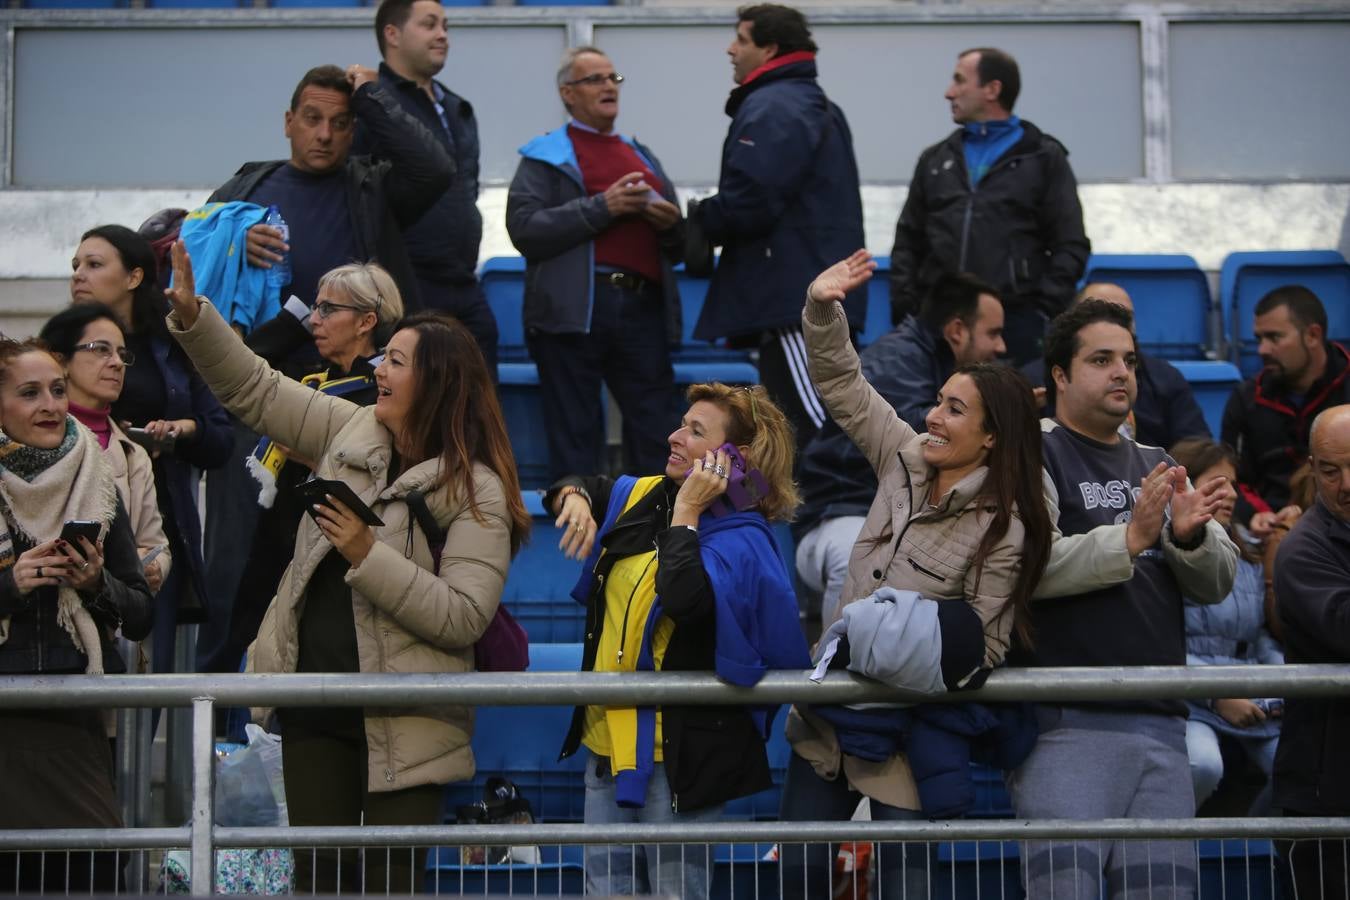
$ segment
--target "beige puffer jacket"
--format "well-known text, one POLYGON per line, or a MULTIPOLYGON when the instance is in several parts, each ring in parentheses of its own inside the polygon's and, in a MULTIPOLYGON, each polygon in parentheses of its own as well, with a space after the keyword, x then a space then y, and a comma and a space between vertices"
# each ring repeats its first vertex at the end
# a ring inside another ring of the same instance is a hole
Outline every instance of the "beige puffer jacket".
MULTIPOLYGON (((986 560, 979 577, 970 563, 991 521, 994 510, 978 498, 988 472, 984 467, 969 474, 930 506, 927 499, 935 473, 922 457, 926 435, 917 434, 864 378, 841 305, 808 302, 802 318, 811 375, 831 416, 859 447, 877 473, 879 488, 851 556, 839 607, 865 597, 884 586, 914 591, 933 599, 967 599, 984 624, 987 667, 1000 663, 1007 649, 1012 626, 1012 612, 1004 610, 1020 569, 1024 531, 1020 518, 1013 516, 1006 534, 986 560)), ((865 795, 901 809, 919 809, 917 790, 903 755, 878 764, 842 755, 832 727, 817 717, 794 708, 787 721, 787 736, 797 754, 810 763, 823 778, 836 778, 841 764, 851 784, 865 795)))
MULTIPOLYGON (((494 616, 501 596, 510 555, 510 520, 501 482, 489 468, 475 463, 474 486, 481 522, 454 489, 446 485, 426 495, 428 508, 448 532, 437 575, 426 539, 402 499, 412 489, 426 491, 437 479, 440 460, 421 461, 389 483, 392 436, 374 417, 373 409, 315 391, 280 375, 249 351, 209 303, 204 301, 195 327, 184 332, 172 316, 169 327, 222 404, 251 428, 318 462, 318 476, 344 481, 386 524, 375 529, 376 544, 362 564, 345 575, 352 590, 360 672, 459 673, 473 669, 473 647, 494 616)), ((365 727, 368 746, 368 790, 380 792, 467 779, 476 771, 470 746, 473 718, 471 707, 447 706, 400 709, 366 708, 365 727)), ((298 624, 304 608, 307 583, 331 546, 308 515, 298 529, 294 554, 247 657, 249 672, 295 672, 298 656, 298 624)), ((264 719, 270 710, 259 709, 254 718, 264 719)))

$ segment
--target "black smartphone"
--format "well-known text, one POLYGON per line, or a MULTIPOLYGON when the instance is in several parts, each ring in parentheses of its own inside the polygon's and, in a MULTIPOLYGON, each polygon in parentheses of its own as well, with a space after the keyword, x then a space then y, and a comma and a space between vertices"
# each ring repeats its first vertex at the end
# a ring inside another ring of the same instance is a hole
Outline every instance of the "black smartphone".
POLYGON ((157 438, 147 432, 145 428, 132 426, 126 429, 127 436, 134 442, 140 445, 149 452, 164 452, 173 450, 175 438, 157 438))
POLYGON ((305 501, 308 511, 313 515, 312 506, 317 504, 332 507, 327 498, 328 494, 335 497, 350 509, 365 523, 372 526, 384 526, 383 522, 350 487, 343 482, 337 480, 312 478, 300 484, 297 489, 300 497, 305 501))
POLYGON ((101 523, 91 520, 68 520, 64 524, 59 537, 70 545, 81 557, 85 555, 81 544, 78 539, 82 537, 88 540, 92 544, 96 543, 101 530, 101 523))

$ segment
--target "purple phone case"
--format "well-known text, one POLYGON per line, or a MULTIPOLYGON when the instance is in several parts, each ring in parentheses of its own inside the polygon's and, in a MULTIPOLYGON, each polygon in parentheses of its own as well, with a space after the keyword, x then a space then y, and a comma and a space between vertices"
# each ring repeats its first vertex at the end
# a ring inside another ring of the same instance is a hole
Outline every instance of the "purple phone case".
MULTIPOLYGON (((744 511, 755 507, 768 493, 767 478, 757 469, 746 470, 746 463, 734 444, 726 443, 717 449, 727 453, 732 469, 728 476, 728 482, 725 496, 717 499, 709 506, 709 512, 715 517, 721 517, 736 511, 744 511)), ((686 478, 695 470, 691 467, 686 473, 686 478)))

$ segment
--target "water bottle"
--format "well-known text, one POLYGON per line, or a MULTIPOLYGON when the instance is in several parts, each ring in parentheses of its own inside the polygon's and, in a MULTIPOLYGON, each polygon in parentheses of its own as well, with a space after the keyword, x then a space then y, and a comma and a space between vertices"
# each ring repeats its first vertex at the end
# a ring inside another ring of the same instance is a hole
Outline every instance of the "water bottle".
MULTIPOLYGON (((282 260, 271 262, 271 268, 266 271, 266 285, 269 291, 276 291, 278 296, 290 283, 292 279, 292 271, 289 250, 282 253, 282 260)), ((281 240, 289 245, 289 227, 280 214, 276 205, 270 205, 263 223, 280 231, 281 240)))

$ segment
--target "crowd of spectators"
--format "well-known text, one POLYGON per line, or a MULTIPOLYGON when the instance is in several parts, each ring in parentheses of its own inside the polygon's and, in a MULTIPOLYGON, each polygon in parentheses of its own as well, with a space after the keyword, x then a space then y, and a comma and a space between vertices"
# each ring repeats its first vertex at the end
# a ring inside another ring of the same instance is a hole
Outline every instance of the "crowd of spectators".
MULTIPOLYGON (((1114 283, 1079 285, 1090 249, 1066 148, 1013 111, 1021 89, 1017 61, 996 47, 961 52, 945 95, 956 130, 921 154, 896 228, 891 267, 892 331, 857 352, 873 261, 864 249, 859 178, 847 117, 817 83, 817 46, 800 11, 765 3, 739 9, 729 47, 733 76, 718 192, 683 211, 654 151, 616 129, 624 77, 600 47, 568 49, 556 74, 568 123, 523 145, 506 206, 506 232, 525 260, 523 332, 538 373, 553 483, 543 497, 581 571, 573 597, 586 608, 586 671, 713 670, 733 684, 754 684, 767 669, 841 668, 933 694, 978 686, 994 667, 1350 663, 1350 351, 1329 339, 1323 300, 1298 284, 1273 289, 1254 308, 1261 369, 1231 395, 1216 441, 1179 371, 1138 349, 1131 296, 1114 283), (675 264, 721 246, 694 337, 754 351, 760 385, 694 384, 679 404, 670 352, 684 333, 675 264), (623 478, 607 472, 602 382, 622 412, 623 478), (781 560, 768 523, 793 521, 796 560, 781 560), (825 631, 809 652, 798 614, 825 631)), ((72 258, 71 303, 29 341, 0 343, 0 674, 175 670, 177 625, 197 622, 196 672, 462 672, 474 667, 474 646, 495 619, 509 563, 530 529, 495 387, 498 329, 475 275, 480 240, 478 123, 471 103, 436 80, 450 51, 445 13, 438 0, 383 0, 375 21, 380 67, 316 65, 296 85, 284 118, 290 158, 247 164, 183 220, 181 240, 107 224, 81 234, 72 258), (311 476, 343 482, 368 508, 305 488, 311 476)), ((965 761, 982 758, 1005 770, 1016 815, 1032 819, 1189 818, 1251 761, 1260 784, 1245 804, 1253 815, 1350 815, 1350 712, 1344 699, 1243 698, 995 707, 793 707, 785 717, 793 753, 781 802, 784 820, 847 818, 864 797, 877 820, 958 816, 965 761)), ((586 750, 586 822, 699 822, 770 783, 763 747, 774 712, 753 707, 622 707, 579 705, 562 754, 586 750)), ((442 786, 473 774, 467 709, 261 711, 282 729, 291 824, 429 824, 440 819, 442 786)), ((66 710, 4 711, 0 828, 118 825, 104 717, 66 710), (34 774, 55 759, 67 776, 53 801, 34 774)), ((1193 843, 1029 841, 1022 862, 1028 895, 1124 893, 1128 884, 1163 883, 1178 898, 1198 890, 1193 843)), ((595 847, 585 857, 590 891, 707 893, 707 848, 595 847)), ((337 850, 297 863, 304 890, 413 889, 419 855, 380 865, 337 850)), ((1283 873, 1305 894, 1346 883, 1340 847, 1282 844, 1283 873)), ((116 891, 116 865, 97 853, 62 878, 0 856, 0 882, 40 891, 83 880, 116 891)), ((821 896, 833 860, 827 847, 783 849, 788 891, 821 896)), ((881 847, 882 898, 924 888, 927 859, 881 847)))

